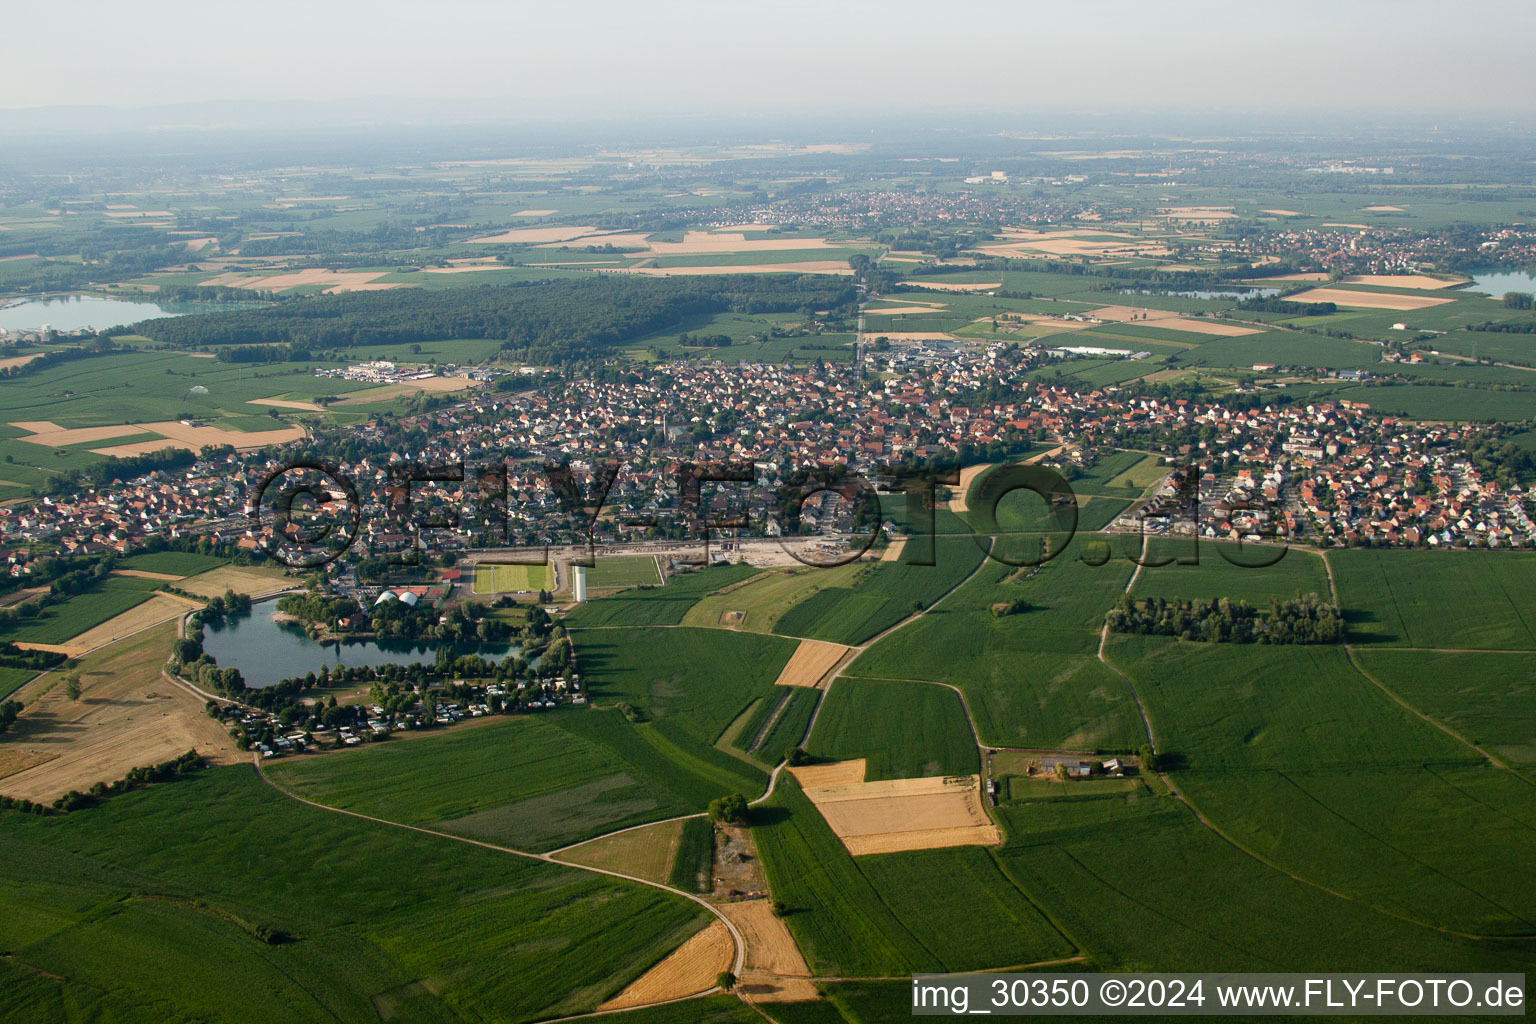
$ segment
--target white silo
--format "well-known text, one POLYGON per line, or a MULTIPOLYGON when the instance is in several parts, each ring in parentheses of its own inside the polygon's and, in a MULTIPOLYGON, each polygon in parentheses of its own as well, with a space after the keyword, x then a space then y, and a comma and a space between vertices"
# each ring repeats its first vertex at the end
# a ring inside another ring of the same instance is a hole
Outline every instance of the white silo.
POLYGON ((586 567, 578 565, 573 567, 573 590, 575 603, 585 603, 587 596, 586 567))

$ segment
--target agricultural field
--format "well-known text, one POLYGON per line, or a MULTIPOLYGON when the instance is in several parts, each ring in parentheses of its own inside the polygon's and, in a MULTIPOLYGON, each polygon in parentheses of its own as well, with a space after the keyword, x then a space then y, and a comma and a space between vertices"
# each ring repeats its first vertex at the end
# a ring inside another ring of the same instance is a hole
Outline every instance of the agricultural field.
POLYGON ((958 694, 946 686, 927 683, 841 678, 827 692, 806 750, 814 756, 836 761, 866 759, 866 779, 873 780, 973 774, 980 770, 978 752, 958 694))
MULTIPOLYGON (((919 609, 930 606, 974 571, 984 556, 980 547, 968 537, 940 536, 936 541, 936 565, 919 565, 904 561, 864 564, 842 585, 825 586, 781 615, 773 627, 782 634, 851 645, 863 644, 919 609)), ((904 559, 914 550, 910 543, 904 551, 904 559)))
POLYGON ((1312 549, 1300 548, 1286 551, 1273 565, 1262 565, 1280 553, 1275 548, 1250 546, 1240 551, 1236 545, 1201 540, 1194 554, 1189 540, 1153 538, 1148 542, 1144 565, 1130 594, 1133 599, 1163 598, 1207 601, 1221 599, 1246 600, 1260 608, 1273 599, 1281 601, 1311 594, 1331 600, 1328 577, 1322 559, 1312 549), (1180 559, 1198 558, 1198 563, 1180 564, 1180 559))
POLYGON ((752 754, 759 760, 768 764, 776 764, 794 747, 802 744, 813 715, 822 696, 822 691, 802 688, 793 688, 787 697, 785 705, 752 754))
POLYGON ((517 848, 546 850, 654 819, 701 811, 710 798, 750 784, 752 768, 728 758, 736 773, 719 778, 712 765, 680 752, 672 741, 627 723, 615 712, 574 709, 538 719, 492 720, 437 736, 414 737, 333 756, 279 762, 271 768, 271 777, 286 789, 312 800, 378 817, 420 825, 517 848))
POLYGON ((226 565, 226 560, 215 556, 185 552, 163 551, 134 555, 117 563, 120 568, 185 577, 192 576, 226 565))
POLYGON ((48 644, 61 644, 101 623, 150 599, 156 589, 163 584, 160 580, 136 577, 109 576, 98 583, 93 589, 71 596, 61 603, 47 606, 36 617, 20 620, 2 639, 9 641, 48 644))
POLYGON ((1536 738, 1532 732, 1532 722, 1536 720, 1536 652, 1463 653, 1382 649, 1355 650, 1352 654, 1359 668, 1410 706, 1510 764, 1525 769, 1536 768, 1536 738))
POLYGON ((1471 749, 1400 707, 1357 672, 1341 649, 1321 647, 1216 645, 1137 637, 1112 637, 1106 655, 1133 678, 1163 751, 1178 765, 1179 790, 1233 839, 1303 877, 1431 925, 1479 934, 1522 933, 1536 917, 1536 907, 1516 879, 1536 869, 1536 846, 1530 844, 1529 783, 1489 764, 1471 749))
POLYGON ((595 565, 587 570, 587 585, 591 590, 616 589, 643 586, 661 586, 662 580, 652 556, 602 556, 595 558, 595 565))
POLYGON ((669 577, 664 586, 648 590, 635 589, 588 602, 571 610, 565 621, 572 628, 609 626, 675 625, 682 622, 689 609, 703 598, 722 588, 754 576, 759 571, 746 565, 715 566, 669 577))
POLYGON ((785 920, 815 973, 851 977, 902 974, 912 971, 981 969, 1027 963, 1073 953, 1072 947, 1018 891, 1007 885, 986 850, 961 848, 880 855, 859 859, 850 857, 796 782, 781 777, 778 789, 754 817, 753 834, 775 895, 791 908, 785 920), (952 907, 965 907, 968 913, 951 913, 952 907))
POLYGON ((726 625, 753 632, 773 632, 781 617, 796 605, 828 587, 850 586, 860 575, 862 563, 826 568, 802 567, 760 573, 758 578, 704 598, 690 609, 682 621, 687 625, 708 626, 726 625))
POLYGON ((1536 567, 1536 555, 1527 552, 1376 550, 1347 550, 1328 553, 1353 643, 1429 648, 1536 650, 1536 597, 1529 584, 1536 567))
POLYGON ((382 1005, 399 1021, 442 1020, 463 1012, 520 1022, 594 1009, 703 925, 706 912, 682 899, 639 885, 305 807, 268 787, 242 764, 112 798, 99 808, 45 819, 8 811, 0 845, 8 912, 0 922, 0 940, 12 955, 0 964, 0 1015, 11 1021, 53 1021, 70 1012, 107 1013, 123 1021, 163 1021, 167 1003, 209 1021, 325 1018, 376 1023, 382 1005), (566 979, 560 987, 529 986, 525 977, 549 971, 566 979), (346 901, 314 899, 315 886, 345 888, 346 901), (269 929, 279 929, 291 941, 262 942, 269 929))
POLYGON ((0 700, 7 698, 14 692, 31 679, 38 675, 38 671, 27 668, 19 668, 7 666, 0 666, 0 700))
MULTIPOLYGON (((704 819, 681 819, 664 821, 601 837, 592 841, 560 852, 559 859, 566 862, 606 869, 668 885, 676 867, 682 833, 686 824, 704 819)), ((693 886, 691 877, 685 889, 692 891, 693 886)))
POLYGON ((489 563, 481 562, 474 566, 473 592, 478 595, 534 592, 554 589, 554 570, 550 564, 521 564, 489 563))
POLYGON ((673 628, 577 629, 572 634, 576 657, 591 699, 599 706, 623 704, 670 733, 678 731, 709 748, 752 700, 772 693, 774 681, 793 652, 794 642, 782 638, 725 631, 679 627, 673 628))

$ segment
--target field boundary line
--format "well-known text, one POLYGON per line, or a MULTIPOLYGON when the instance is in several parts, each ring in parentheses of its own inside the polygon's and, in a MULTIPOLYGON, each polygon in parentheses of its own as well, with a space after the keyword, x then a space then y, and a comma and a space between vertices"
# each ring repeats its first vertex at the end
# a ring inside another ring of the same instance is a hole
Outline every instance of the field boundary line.
MULTIPOLYGON (((555 858, 555 851, 540 854, 499 845, 422 827, 376 817, 310 800, 280 786, 267 775, 258 754, 250 762, 260 780, 282 795, 311 807, 379 824, 449 840, 570 869, 590 872, 620 879, 663 891, 689 900, 702 907, 724 924, 730 934, 735 948, 731 973, 740 976, 744 967, 746 948, 744 937, 729 919, 703 897, 660 883, 609 869, 563 861, 555 858)), ((682 997, 629 1008, 636 1009, 699 998, 721 991, 717 985, 706 990, 682 997)), ((595 1012, 543 1020, 547 1023, 600 1015, 595 1012)), ((587 842, 605 837, 597 836, 587 842)))
MULTIPOLYGON (((1486 935, 1463 932, 1422 921, 1377 905, 1362 898, 1352 896, 1295 873, 1245 846, 1229 835, 1202 813, 1174 783, 1167 773, 1158 770, 1157 774, 1172 796, 1187 808, 1198 823, 1239 852, 1294 881, 1392 918, 1439 933, 1473 941, 1530 941, 1535 935, 1486 935)), ((1107 659, 1103 651, 1108 634, 1107 620, 1102 629, 1098 658, 1124 680, 1144 718, 1153 750, 1157 750, 1151 724, 1130 676, 1107 659)), ((1140 562, 1125 590, 1128 594, 1140 571, 1140 562)), ((1143 535, 1142 552, 1144 558, 1148 539, 1143 535)), ((1333 576, 1329 566, 1330 589, 1333 589, 1333 576)))

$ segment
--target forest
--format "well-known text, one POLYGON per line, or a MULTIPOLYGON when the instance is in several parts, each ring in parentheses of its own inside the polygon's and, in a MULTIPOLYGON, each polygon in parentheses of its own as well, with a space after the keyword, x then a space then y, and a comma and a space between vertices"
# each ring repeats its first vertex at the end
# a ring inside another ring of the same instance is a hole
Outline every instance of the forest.
POLYGON ((807 275, 752 274, 713 278, 637 278, 606 275, 584 280, 537 282, 445 291, 400 289, 287 299, 267 307, 208 314, 192 318, 157 318, 120 329, 175 347, 278 345, 286 358, 304 361, 314 350, 451 339, 496 339, 504 349, 533 362, 552 362, 601 355, 617 345, 712 314, 789 312, 847 308, 856 301, 856 289, 845 280, 807 275))

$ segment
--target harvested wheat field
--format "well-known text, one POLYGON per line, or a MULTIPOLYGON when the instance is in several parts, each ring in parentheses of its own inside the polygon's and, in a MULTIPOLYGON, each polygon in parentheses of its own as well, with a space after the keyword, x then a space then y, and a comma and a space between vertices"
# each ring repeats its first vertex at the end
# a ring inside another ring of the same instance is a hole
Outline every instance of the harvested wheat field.
POLYGON ((948 504, 949 510, 962 516, 969 511, 967 503, 967 496, 970 489, 975 480, 992 468, 993 463, 984 463, 965 467, 960 470, 958 485, 951 492, 951 497, 948 504))
POLYGON ((802 273, 849 275, 853 272, 846 261, 830 261, 807 261, 787 263, 772 263, 717 266, 641 267, 619 268, 615 272, 640 274, 648 276, 693 276, 731 274, 802 273))
POLYGON ((332 407, 367 404, 388 400, 404 395, 422 391, 437 393, 449 393, 474 387, 476 382, 467 378, 432 377, 419 380, 397 383, 352 393, 333 403, 332 407))
POLYGON ((136 578, 151 579, 167 581, 177 581, 186 577, 180 575, 132 569, 112 569, 112 575, 136 578))
POLYGON ((1307 303, 1332 302, 1340 306, 1395 310, 1416 310, 1452 302, 1450 298, 1413 295, 1400 295, 1378 292, 1360 292, 1327 287, 1310 289, 1287 297, 1291 301, 1307 303))
POLYGON ((1232 337, 1252 334, 1263 333, 1262 330, 1233 324, 1229 324, 1200 318, 1176 317, 1159 321, 1158 326, 1166 328, 1201 334, 1232 337))
POLYGON ((912 315, 910 314, 925 315, 947 308, 945 303, 934 302, 930 304, 901 306, 885 308, 870 308, 866 310, 868 315, 876 316, 912 315))
POLYGON ((85 790, 95 783, 119 780, 132 768, 167 760, 194 749, 219 764, 243 759, 224 730, 204 713, 204 701, 160 675, 176 627, 169 623, 85 656, 79 668, 81 697, 73 702, 66 697, 63 672, 55 671, 26 687, 25 708, 6 738, 6 759, 0 763, 0 793, 47 803, 71 789, 85 790))
POLYGON ((58 447, 144 433, 143 429, 133 425, 124 425, 66 429, 46 421, 22 421, 10 423, 11 426, 31 431, 31 433, 16 440, 53 447, 58 447))
POLYGON ((1179 314, 1174 311, 1151 309, 1121 305, 1111 305, 1088 311, 1084 316, 1098 320, 1114 322, 1143 321, 1149 323, 1179 318, 1179 314))
POLYGON ((731 966, 734 954, 734 944, 729 931, 723 922, 716 919, 615 996, 597 1008, 598 1012, 641 1006, 701 993, 714 988, 717 975, 731 966))
POLYGON ((771 903, 767 898, 717 904, 715 908, 735 925, 745 944, 744 966, 736 991, 747 1000, 763 1002, 789 1002, 817 999, 818 995, 810 979, 811 972, 782 919, 772 914, 771 903))
POLYGON ((880 560, 884 562, 899 562, 907 542, 907 538, 903 537, 891 540, 883 552, 880 560))
POLYGON ((312 402, 268 398, 264 399, 249 400, 246 404, 250 404, 268 407, 282 408, 316 412, 323 412, 324 408, 312 402))
POLYGON ((279 444, 301 439, 307 435, 303 427, 293 426, 263 431, 247 431, 225 430, 210 426, 188 426, 178 421, 132 424, 133 433, 157 433, 167 440, 147 442, 90 450, 98 454, 121 456, 159 450, 168 447, 178 447, 193 451, 209 445, 231 445, 240 451, 279 444))
POLYGON ((1368 206, 1363 208, 1364 211, 1375 212, 1403 212, 1403 208, 1391 205, 1378 205, 1374 206, 1368 206))
POLYGON ((776 685, 814 688, 820 685, 823 680, 852 648, 839 644, 814 640, 803 639, 775 681, 776 685))
POLYGON ((501 233, 470 239, 474 243, 519 244, 530 245, 564 242, 598 232, 594 226, 580 226, 526 228, 512 229, 501 233))
POLYGON ((1282 209, 1262 209, 1262 213, 1280 216, 1302 216, 1303 214, 1298 211, 1282 209))
POLYGON ((544 217, 556 214, 559 211, 551 209, 528 209, 516 212, 511 216, 518 217, 544 217))
POLYGON ((1002 281, 982 283, 946 282, 908 279, 902 283, 910 287, 943 291, 970 292, 994 290, 1002 287, 1002 281))
POLYGON ((561 861, 620 872, 664 884, 668 882, 672 865, 683 828, 683 820, 673 820, 631 829, 615 834, 599 838, 559 852, 558 857, 561 861))
POLYGON ((1325 281, 1329 278, 1329 274, 1325 272, 1299 272, 1269 277, 1249 279, 1246 283, 1253 284, 1260 284, 1271 281, 1325 281))
POLYGON ((233 272, 218 275, 201 282, 206 285, 269 291, 278 291, 299 287, 321 286, 329 293, 340 291, 358 290, 384 276, 387 271, 363 271, 339 272, 319 267, 266 276, 233 272))
POLYGON ((658 241, 646 243, 650 250, 658 256, 668 256, 725 253, 745 253, 796 250, 831 249, 840 247, 821 238, 748 238, 741 233, 686 231, 682 242, 666 242, 658 241))
POLYGON ((205 597, 221 596, 227 589, 256 598, 270 595, 297 586, 297 581, 287 577, 282 569, 232 565, 213 569, 189 578, 177 586, 181 589, 205 597))
POLYGON ((892 341, 906 341, 911 342, 937 340, 946 341, 957 340, 953 334, 946 332, 926 332, 922 331, 908 332, 880 330, 873 330, 865 333, 875 337, 885 338, 892 341))
POLYGON ((1404 275, 1372 275, 1362 274, 1344 276, 1341 283, 1385 287, 1431 290, 1448 288, 1461 282, 1441 279, 1425 275, 1412 274, 1404 275))
POLYGON ((855 856, 965 845, 998 845, 1002 837, 983 809, 979 775, 837 783, 807 782, 797 769, 792 769, 809 798, 850 853, 855 856))
POLYGON ((835 786, 863 782, 866 772, 866 759, 861 758, 844 761, 794 767, 788 769, 803 788, 835 786))
POLYGON ((82 651, 88 651, 126 638, 158 623, 177 618, 183 613, 203 606, 201 601, 157 592, 146 600, 68 640, 66 646, 82 651))

